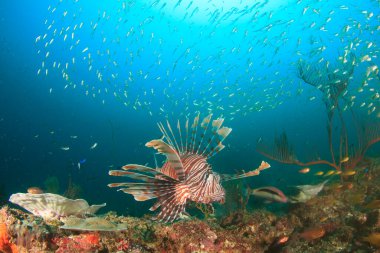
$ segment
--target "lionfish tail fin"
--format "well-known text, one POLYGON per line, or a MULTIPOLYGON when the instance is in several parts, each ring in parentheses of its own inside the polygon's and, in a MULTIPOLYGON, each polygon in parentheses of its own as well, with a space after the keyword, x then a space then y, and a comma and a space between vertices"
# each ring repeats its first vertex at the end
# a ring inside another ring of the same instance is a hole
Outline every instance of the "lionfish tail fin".
POLYGON ((255 169, 248 172, 242 173, 243 174, 231 175, 223 174, 221 177, 221 178, 223 182, 228 181, 245 178, 259 175, 261 171, 267 169, 271 167, 270 164, 264 161, 262 161, 259 167, 255 169))

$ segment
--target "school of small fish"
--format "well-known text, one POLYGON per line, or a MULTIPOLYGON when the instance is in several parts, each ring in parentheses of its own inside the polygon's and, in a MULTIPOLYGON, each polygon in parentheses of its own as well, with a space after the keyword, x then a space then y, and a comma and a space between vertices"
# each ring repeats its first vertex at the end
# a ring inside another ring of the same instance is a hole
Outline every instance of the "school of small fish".
MULTIPOLYGON (((86 95, 97 99, 102 103, 115 99, 136 110, 145 110, 149 115, 160 114, 167 115, 172 113, 172 108, 183 108, 182 113, 186 115, 195 111, 210 111, 230 117, 275 108, 298 95, 305 93, 310 103, 320 96, 318 90, 330 89, 332 83, 341 85, 341 78, 349 80, 350 84, 343 95, 345 110, 356 107, 379 117, 379 52, 380 8, 378 0, 353 1, 294 0, 284 1, 223 1, 177 0, 173 1, 157 0, 138 1, 132 0, 98 1, 60 0, 48 7, 48 13, 45 23, 45 31, 35 39, 38 56, 42 59, 36 74, 43 76, 62 77, 66 84, 63 88, 75 89, 86 95), (317 91, 309 88, 298 75, 297 67, 301 63, 306 63, 305 75, 314 75, 313 79, 330 80, 329 87, 323 87, 323 81, 317 91), (319 76, 327 72, 334 73, 334 78, 319 76), (306 72, 311 65, 316 70, 310 73, 306 72)), ((62 88, 51 86, 49 93, 62 88)))

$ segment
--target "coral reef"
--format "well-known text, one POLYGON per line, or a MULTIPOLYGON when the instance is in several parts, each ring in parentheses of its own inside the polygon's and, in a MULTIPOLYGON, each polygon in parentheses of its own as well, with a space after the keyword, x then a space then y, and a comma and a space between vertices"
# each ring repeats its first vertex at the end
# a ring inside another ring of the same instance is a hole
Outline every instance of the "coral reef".
POLYGON ((5 219, 6 215, 6 209, 1 209, 0 212, 0 251, 3 252, 18 252, 16 246, 17 245, 15 245, 9 241, 10 237, 9 233, 8 235, 7 225, 5 219))
POLYGON ((150 216, 138 218, 119 216, 112 212, 102 216, 87 218, 69 217, 55 223, 48 223, 39 217, 5 206, 0 211, 0 252, 244 252, 271 253, 282 252, 287 253, 312 252, 375 252, 380 246, 380 210, 378 204, 380 193, 380 172, 378 167, 372 170, 371 177, 365 177, 359 173, 355 175, 361 179, 346 183, 328 183, 319 195, 303 203, 289 204, 289 210, 287 214, 279 215, 260 209, 252 211, 239 209, 219 219, 212 216, 201 220, 194 218, 169 224, 153 221, 150 216))
POLYGON ((100 237, 98 233, 87 233, 85 234, 73 235, 65 237, 56 237, 52 239, 52 242, 58 246, 58 249, 54 252, 59 253, 66 253, 89 252, 93 252, 100 248, 100 237))
POLYGON ((101 217, 91 217, 85 218, 69 217, 63 220, 65 225, 59 227, 58 228, 71 230, 86 231, 119 231, 127 229, 127 227, 122 224, 116 224, 112 222, 101 217))

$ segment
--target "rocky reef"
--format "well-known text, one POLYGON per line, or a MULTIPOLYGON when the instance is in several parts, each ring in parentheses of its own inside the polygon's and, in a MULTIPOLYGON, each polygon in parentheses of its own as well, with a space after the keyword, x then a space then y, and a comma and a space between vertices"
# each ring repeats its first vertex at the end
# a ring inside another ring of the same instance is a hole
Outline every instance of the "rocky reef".
POLYGON ((270 253, 283 252, 288 253, 311 252, 378 252, 380 245, 380 180, 378 168, 369 172, 358 173, 353 177, 342 179, 328 184, 320 195, 304 203, 290 204, 287 213, 283 215, 276 215, 266 210, 244 211, 243 210, 232 212, 220 218, 216 218, 211 215, 203 219, 193 217, 189 219, 167 224, 153 221, 149 216, 139 218, 119 216, 112 212, 99 216, 70 218, 57 220, 45 220, 40 217, 4 205, 0 211, 0 252, 188 252, 256 252, 270 253))

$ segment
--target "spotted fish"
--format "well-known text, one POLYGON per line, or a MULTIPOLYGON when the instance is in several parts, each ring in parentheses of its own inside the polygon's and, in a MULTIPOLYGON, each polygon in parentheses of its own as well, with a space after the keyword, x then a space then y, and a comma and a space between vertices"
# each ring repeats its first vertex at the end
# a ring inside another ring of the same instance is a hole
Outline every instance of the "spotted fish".
POLYGON ((112 187, 121 187, 120 190, 126 193, 133 195, 136 201, 144 201, 157 198, 157 202, 150 208, 151 212, 160 208, 157 219, 164 222, 172 222, 180 217, 185 211, 186 204, 190 201, 206 204, 210 204, 214 202, 224 203, 225 197, 225 191, 220 182, 258 175, 260 171, 269 168, 269 164, 263 161, 257 169, 245 173, 234 175, 220 175, 214 172, 207 160, 219 152, 225 147, 222 143, 232 130, 232 128, 222 127, 223 118, 218 118, 211 121, 212 115, 205 117, 199 125, 200 115, 198 114, 189 128, 189 119, 187 119, 184 128, 184 134, 181 130, 181 125, 179 121, 177 123, 177 130, 176 136, 168 120, 166 123, 167 127, 162 123, 158 123, 158 126, 163 135, 161 139, 152 140, 145 144, 148 147, 152 147, 160 153, 166 156, 166 160, 162 167, 157 169, 135 164, 129 164, 122 167, 122 170, 113 170, 109 171, 109 175, 127 177, 141 182, 112 183, 107 186, 112 187))

